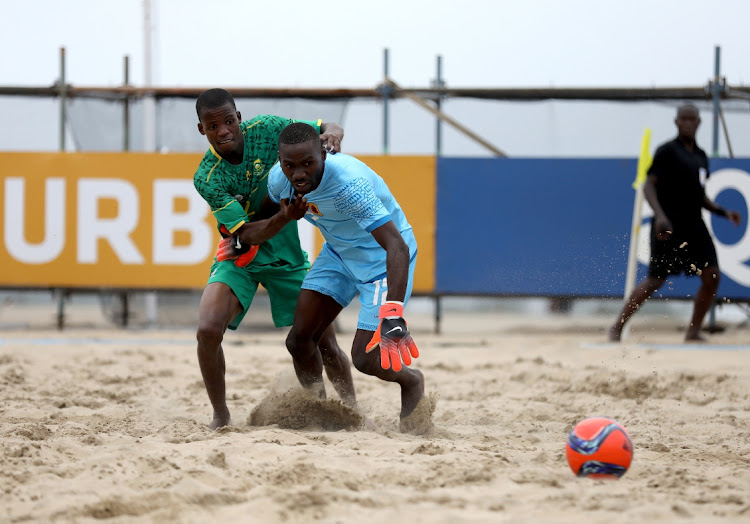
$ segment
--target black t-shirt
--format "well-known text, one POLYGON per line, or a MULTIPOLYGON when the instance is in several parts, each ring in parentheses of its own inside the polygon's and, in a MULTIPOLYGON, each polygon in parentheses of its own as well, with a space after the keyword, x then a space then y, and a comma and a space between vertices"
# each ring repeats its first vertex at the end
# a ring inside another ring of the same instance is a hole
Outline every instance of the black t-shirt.
POLYGON ((677 138, 658 147, 648 174, 657 176, 656 191, 658 200, 664 212, 677 229, 680 225, 689 226, 702 221, 701 213, 705 195, 703 185, 709 174, 708 169, 708 159, 706 153, 696 145, 691 151, 677 138))

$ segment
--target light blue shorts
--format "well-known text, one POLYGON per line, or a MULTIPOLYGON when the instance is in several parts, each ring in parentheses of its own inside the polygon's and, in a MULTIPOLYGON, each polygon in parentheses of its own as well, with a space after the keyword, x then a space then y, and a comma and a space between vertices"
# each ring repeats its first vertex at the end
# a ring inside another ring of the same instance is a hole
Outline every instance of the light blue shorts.
MULTIPOLYGON (((356 279, 346 267, 340 257, 324 243, 323 248, 315 260, 312 267, 307 274, 302 284, 302 289, 312 290, 331 297, 343 307, 347 307, 359 292, 361 307, 356 328, 369 331, 376 331, 380 322, 378 316, 380 306, 386 301, 387 293, 387 280, 384 274, 373 281, 364 283, 356 279)), ((412 292, 415 266, 417 257, 414 252, 409 264, 409 274, 404 303, 408 302, 412 292)))

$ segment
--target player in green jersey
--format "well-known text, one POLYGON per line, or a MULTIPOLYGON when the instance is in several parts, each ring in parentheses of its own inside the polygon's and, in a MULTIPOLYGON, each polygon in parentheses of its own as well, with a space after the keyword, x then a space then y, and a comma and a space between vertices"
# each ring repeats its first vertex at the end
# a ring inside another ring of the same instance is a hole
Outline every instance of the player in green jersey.
MULTIPOLYGON (((211 208, 223 237, 236 239, 221 242, 230 252, 235 242, 257 247, 257 252, 215 260, 211 267, 210 276, 200 302, 197 336, 199 365, 213 410, 213 418, 209 427, 213 429, 230 424, 230 414, 226 404, 225 385, 225 360, 221 343, 226 329, 236 329, 250 306, 260 283, 268 291, 274 324, 278 327, 291 325, 301 284, 310 266, 306 254, 300 245, 296 217, 305 210, 298 203, 276 205, 267 198, 267 175, 278 158, 278 138, 281 130, 295 120, 272 115, 262 115, 243 121, 231 94, 223 89, 211 89, 201 94, 196 102, 199 132, 207 137, 210 147, 194 176, 194 186, 211 208)), ((331 324, 320 339, 318 357, 325 367, 327 375, 344 403, 357 407, 348 358, 338 345, 331 324)), ((332 152, 340 151, 343 130, 339 125, 319 121, 307 122, 318 130, 323 145, 332 152)))

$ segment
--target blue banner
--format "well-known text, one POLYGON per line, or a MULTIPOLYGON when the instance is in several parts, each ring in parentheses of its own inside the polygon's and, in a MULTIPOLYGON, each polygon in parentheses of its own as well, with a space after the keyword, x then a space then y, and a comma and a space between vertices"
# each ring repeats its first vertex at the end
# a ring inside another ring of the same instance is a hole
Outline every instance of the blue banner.
MULTIPOLYGON (((521 296, 621 297, 624 293, 634 196, 632 185, 636 173, 637 159, 476 159, 442 158, 437 161, 436 292, 440 294, 475 294, 521 296)), ((736 228, 723 218, 705 215, 709 229, 713 232, 722 275, 719 295, 741 300, 750 300, 750 231, 747 226, 750 195, 750 159, 711 160, 712 174, 706 185, 707 195, 723 206, 740 211, 743 224, 736 228)), ((675 277, 658 292, 664 296, 683 298, 694 294, 700 283, 698 278, 675 277)), ((647 248, 640 258, 638 281, 646 276, 647 248)), ((640 237, 647 247, 650 218, 645 215, 640 237)))

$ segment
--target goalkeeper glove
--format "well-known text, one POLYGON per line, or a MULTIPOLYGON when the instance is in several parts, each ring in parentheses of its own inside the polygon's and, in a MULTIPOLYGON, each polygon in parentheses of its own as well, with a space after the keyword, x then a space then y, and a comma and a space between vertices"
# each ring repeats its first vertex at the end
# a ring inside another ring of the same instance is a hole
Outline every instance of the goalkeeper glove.
POLYGON ((408 330, 403 315, 403 302, 393 301, 387 301, 380 308, 379 312, 380 324, 366 348, 367 354, 380 346, 381 368, 386 369, 392 368, 396 373, 402 369, 402 359, 405 366, 411 365, 411 359, 419 357, 419 351, 408 330))
POLYGON ((220 262, 226 260, 233 260, 238 267, 243 267, 249 264, 254 259, 260 246, 248 244, 242 244, 237 233, 231 236, 223 238, 219 243, 215 258, 220 262))

